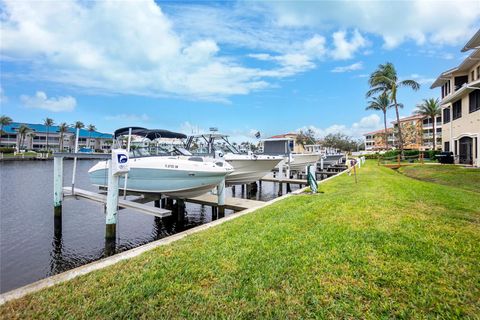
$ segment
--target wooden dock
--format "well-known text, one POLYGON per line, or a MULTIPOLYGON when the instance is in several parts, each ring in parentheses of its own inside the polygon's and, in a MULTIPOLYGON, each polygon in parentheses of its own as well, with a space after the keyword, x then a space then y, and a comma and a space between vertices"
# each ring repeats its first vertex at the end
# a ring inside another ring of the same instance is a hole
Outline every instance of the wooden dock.
POLYGON ((281 178, 265 177, 260 180, 260 181, 265 182, 284 183, 296 184, 303 185, 307 185, 308 183, 308 181, 303 179, 297 179, 281 178))
MULTIPOLYGON (((127 200, 121 199, 118 200, 118 206, 122 208, 134 209, 143 213, 151 215, 162 218, 173 215, 171 211, 153 206, 146 205, 140 202, 150 202, 155 199, 149 199, 140 196, 135 199, 131 200, 127 200)), ((70 187, 64 187, 63 192, 65 196, 75 197, 79 197, 83 198, 97 202, 104 203, 106 202, 106 195, 102 194, 81 189, 75 188, 74 195, 72 195, 70 187)))
MULTIPOLYGON (((236 211, 240 211, 242 210, 255 208, 261 206, 266 202, 241 198, 225 197, 225 204, 224 208, 236 211)), ((205 194, 200 196, 192 198, 185 199, 185 202, 195 203, 200 204, 212 206, 218 206, 218 201, 217 196, 212 194, 205 194)))

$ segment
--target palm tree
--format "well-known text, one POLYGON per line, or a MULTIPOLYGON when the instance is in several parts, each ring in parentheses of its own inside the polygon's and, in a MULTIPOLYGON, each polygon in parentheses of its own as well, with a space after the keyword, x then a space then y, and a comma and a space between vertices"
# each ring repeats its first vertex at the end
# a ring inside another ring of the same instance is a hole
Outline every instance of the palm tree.
POLYGON ((18 129, 19 138, 19 143, 17 148, 17 152, 20 152, 20 150, 23 146, 27 135, 31 130, 29 127, 24 124, 22 124, 18 129))
POLYGON ((370 110, 381 111, 383 112, 384 120, 384 132, 385 146, 387 150, 388 148, 388 140, 387 123, 387 119, 386 114, 388 109, 394 106, 391 102, 387 94, 384 92, 379 96, 374 98, 368 102, 369 104, 366 108, 366 110, 370 110))
POLYGON ((1 135, 3 135, 4 134, 3 127, 11 124, 13 120, 9 117, 5 115, 1 115, 3 116, 0 116, 0 143, 1 141, 1 135))
POLYGON ((436 130, 435 126, 436 122, 436 118, 441 115, 441 108, 439 103, 439 99, 429 98, 431 99, 424 99, 422 104, 418 105, 416 110, 415 113, 432 119, 433 129, 433 146, 432 150, 436 150, 436 130))
POLYGON ((89 139, 87 147, 90 147, 91 133, 96 131, 96 129, 95 125, 91 124, 90 123, 87 127, 87 129, 89 132, 89 139))
POLYGON ((47 153, 49 150, 49 131, 51 126, 53 126, 54 122, 54 120, 48 117, 44 119, 44 125, 45 125, 47 129, 46 140, 46 145, 47 153))
MULTIPOLYGON (((76 129, 79 129, 79 130, 85 127, 84 123, 80 121, 76 121, 73 125, 72 123, 72 127, 76 129)), ((74 134, 72 138, 73 138, 73 141, 76 141, 76 130, 75 130, 74 134)), ((75 145, 75 142, 74 143, 75 145)))
POLYGON ((399 115, 399 105, 397 101, 397 93, 399 88, 404 87, 409 87, 416 91, 420 89, 420 84, 413 80, 405 80, 399 81, 396 70, 393 64, 389 62, 379 65, 377 70, 376 70, 370 75, 369 84, 371 88, 366 94, 367 98, 379 93, 386 93, 389 97, 395 107, 398 130, 399 146, 401 151, 402 159, 404 154, 403 147, 403 140, 400 120, 399 115))
POLYGON ((64 122, 59 125, 59 127, 60 139, 59 144, 60 142, 59 148, 60 146, 60 152, 63 152, 63 141, 64 135, 67 131, 68 133, 69 126, 64 122))

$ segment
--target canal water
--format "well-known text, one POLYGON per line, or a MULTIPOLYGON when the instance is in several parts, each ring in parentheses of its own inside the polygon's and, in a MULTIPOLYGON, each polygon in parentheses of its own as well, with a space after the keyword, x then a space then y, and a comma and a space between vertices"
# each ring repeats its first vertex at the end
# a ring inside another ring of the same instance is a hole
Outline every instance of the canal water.
MULTIPOLYGON (((104 236, 105 230, 105 216, 102 204, 86 200, 65 199, 63 206, 62 233, 54 232, 53 203, 53 161, 10 161, 0 163, 0 294, 33 282, 97 260, 111 254, 111 249, 106 249, 104 236)), ((186 203, 186 216, 183 222, 178 222, 173 218, 160 219, 128 209, 120 210, 117 227, 117 235, 114 252, 118 253, 205 223, 212 221, 212 207, 186 203)), ((76 186, 85 190, 98 191, 89 182, 87 170, 96 163, 90 160, 80 160, 77 165, 76 186)), ((263 182, 257 193, 252 199, 267 201, 276 197, 278 192, 278 184, 263 182)), ((64 186, 70 185, 73 161, 64 160, 64 186)), ((238 185, 235 191, 235 197, 245 197, 238 185)), ((226 196, 232 196, 232 188, 227 188, 226 196)), ((227 209, 224 215, 236 214, 227 209)), ((292 190, 299 188, 292 184, 292 190)))

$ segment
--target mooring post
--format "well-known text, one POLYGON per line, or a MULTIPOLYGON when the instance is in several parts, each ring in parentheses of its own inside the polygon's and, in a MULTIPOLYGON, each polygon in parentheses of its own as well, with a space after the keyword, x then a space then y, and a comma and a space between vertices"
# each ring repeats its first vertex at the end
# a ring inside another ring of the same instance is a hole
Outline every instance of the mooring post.
POLYGON ((165 199, 166 201, 165 208, 171 210, 173 207, 173 199, 171 198, 167 198, 165 199))
POLYGON ((161 201, 160 199, 161 203, 161 208, 165 208, 166 206, 166 198, 165 197, 161 197, 161 201))
POLYGON ((63 189, 63 157, 54 157, 54 213, 54 217, 61 220, 62 215, 62 211, 63 189))
POLYGON ((290 183, 286 183, 286 193, 291 193, 291 188, 290 183))
POLYGON ((224 215, 225 199, 225 179, 223 179, 217 186, 217 202, 219 215, 223 216, 224 215))
POLYGON ((324 168, 324 161, 323 156, 320 160, 320 168, 323 172, 324 168))
POLYGON ((161 206, 161 201, 162 200, 158 199, 154 201, 154 206, 158 208, 162 207, 161 206))
MULTIPOLYGON (((77 161, 77 157, 75 156, 74 158, 72 175, 71 192, 73 196, 74 194, 74 189, 76 174, 77 161)), ((80 129, 78 128, 76 128, 76 135, 74 151, 76 154, 78 151, 79 139, 80 129)), ((62 150, 61 150, 62 152, 64 151, 62 150)))
POLYGON ((279 182, 279 185, 278 196, 281 196, 283 192, 283 183, 281 182, 279 182))
POLYGON ((116 238, 117 209, 118 205, 118 196, 119 176, 113 175, 112 170, 112 161, 108 159, 108 187, 107 191, 106 214, 106 228, 105 239, 112 239, 116 238))
POLYGON ((177 221, 183 221, 185 216, 185 200, 183 199, 177 199, 176 202, 176 209, 177 221))

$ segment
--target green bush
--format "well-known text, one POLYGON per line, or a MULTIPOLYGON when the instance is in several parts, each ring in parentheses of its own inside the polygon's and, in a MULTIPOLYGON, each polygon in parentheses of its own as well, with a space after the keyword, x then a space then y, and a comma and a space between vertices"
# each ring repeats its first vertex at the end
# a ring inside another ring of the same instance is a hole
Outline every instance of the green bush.
POLYGON ((365 159, 376 159, 374 160, 378 159, 379 155, 379 153, 373 153, 375 154, 370 154, 364 155, 365 157, 365 159))
POLYGON ((434 160, 437 158, 435 156, 441 152, 442 151, 436 150, 430 150, 425 152, 425 158, 428 158, 434 160))
POLYGON ((13 153, 15 152, 15 148, 9 147, 0 147, 0 153, 13 153))

